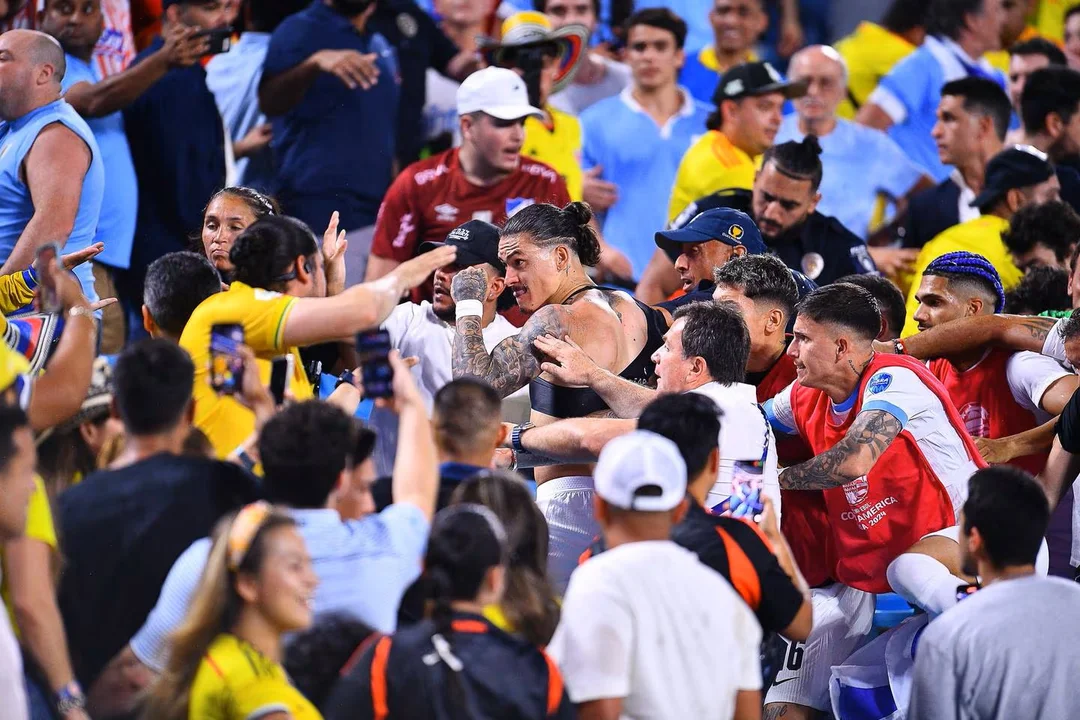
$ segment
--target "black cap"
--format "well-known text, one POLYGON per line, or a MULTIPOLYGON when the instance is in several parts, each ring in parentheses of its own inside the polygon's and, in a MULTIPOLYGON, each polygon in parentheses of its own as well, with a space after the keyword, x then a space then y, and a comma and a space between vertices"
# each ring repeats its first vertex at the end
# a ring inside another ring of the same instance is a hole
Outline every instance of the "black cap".
POLYGON ((806 94, 808 82, 804 80, 793 82, 787 81, 769 62, 752 62, 741 64, 731 68, 720 79, 713 95, 713 103, 718 106, 724 100, 735 100, 746 97, 758 96, 771 93, 782 93, 786 99, 798 98, 806 94))
POLYGON ((482 264, 490 264, 501 274, 505 274, 505 265, 498 257, 499 230, 495 225, 481 220, 471 220, 449 231, 445 242, 426 241, 420 244, 418 252, 422 254, 445 244, 458 248, 456 264, 462 266, 470 266, 482 264))
POLYGON ((1055 171, 1046 154, 1031 145, 1015 145, 995 155, 987 165, 983 190, 969 205, 984 210, 997 201, 1010 190, 1029 187, 1045 182, 1054 175, 1055 171))

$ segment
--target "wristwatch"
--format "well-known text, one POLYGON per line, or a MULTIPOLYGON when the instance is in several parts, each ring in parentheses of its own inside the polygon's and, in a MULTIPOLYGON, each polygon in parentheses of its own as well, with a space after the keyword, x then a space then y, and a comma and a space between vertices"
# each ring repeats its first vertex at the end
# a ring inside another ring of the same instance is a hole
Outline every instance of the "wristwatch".
POLYGON ((62 717, 73 710, 81 709, 85 709, 86 703, 86 699, 78 682, 73 680, 58 691, 55 696, 55 706, 58 714, 62 717))
POLYGON ((527 452, 523 445, 521 443, 521 437, 524 432, 534 427, 534 423, 526 423, 514 426, 511 435, 511 448, 517 452, 527 452))
POLYGON ((903 341, 899 339, 893 340, 893 345, 896 355, 906 355, 906 349, 905 345, 903 341))

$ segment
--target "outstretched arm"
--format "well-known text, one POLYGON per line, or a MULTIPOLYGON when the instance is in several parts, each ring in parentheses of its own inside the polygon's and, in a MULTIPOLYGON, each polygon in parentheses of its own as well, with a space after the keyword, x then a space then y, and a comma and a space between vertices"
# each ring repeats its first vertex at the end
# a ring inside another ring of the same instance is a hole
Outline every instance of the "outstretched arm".
MULTIPOLYGON (((1048 336, 1057 320, 1052 318, 1012 315, 989 315, 958 319, 903 339, 906 353, 919 359, 942 357, 990 346, 1019 351, 1041 352, 1048 336)), ((880 343, 875 341, 875 351, 895 352, 892 342, 880 343)))
POLYGON ((780 484, 783 489, 804 490, 827 489, 840 486, 867 474, 877 460, 887 449, 902 430, 902 424, 895 416, 885 410, 867 410, 859 414, 845 436, 832 448, 808 461, 789 468, 780 475, 780 484))

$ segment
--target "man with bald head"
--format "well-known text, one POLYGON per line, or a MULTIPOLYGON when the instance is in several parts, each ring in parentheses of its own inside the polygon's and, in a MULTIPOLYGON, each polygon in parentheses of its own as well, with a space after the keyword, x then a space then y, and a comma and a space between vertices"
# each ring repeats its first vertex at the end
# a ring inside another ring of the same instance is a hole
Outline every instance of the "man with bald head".
MULTIPOLYGON (((45 33, 27 30, 12 30, 0 35, 0 136, 0 263, 0 274, 9 274, 29 268, 39 247, 56 241, 69 253, 84 249, 94 241, 104 189, 104 172, 100 152, 89 126, 61 96, 61 82, 66 69, 65 54, 57 41, 45 33)), ((89 300, 97 300, 90 263, 85 263, 74 270, 89 300)))
MULTIPOLYGON (((915 190, 933 185, 924 170, 907 157, 898 145, 883 132, 853 123, 837 116, 837 109, 846 96, 847 70, 843 59, 831 46, 816 45, 805 48, 793 56, 789 68, 790 80, 809 82, 806 95, 793 101, 797 112, 785 117, 776 139, 777 144, 790 140, 800 140, 807 134, 817 135, 823 150, 821 157, 824 173, 820 190, 822 198, 818 206, 819 212, 836 217, 846 227, 865 240, 868 236, 873 222, 873 213, 879 194, 894 201, 901 200, 915 190)), ((880 269, 888 275, 891 263, 881 261, 875 251, 874 259, 880 269)))

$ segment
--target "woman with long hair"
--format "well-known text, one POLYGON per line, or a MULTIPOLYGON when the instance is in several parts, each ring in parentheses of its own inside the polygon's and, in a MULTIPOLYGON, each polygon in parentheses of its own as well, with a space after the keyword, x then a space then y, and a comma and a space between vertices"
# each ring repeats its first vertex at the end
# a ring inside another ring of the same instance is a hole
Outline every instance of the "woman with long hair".
POLYGON ((506 587, 501 603, 485 608, 485 616, 504 630, 517 633, 533 644, 542 647, 547 646, 559 621, 559 602, 547 578, 548 529, 546 521, 521 478, 508 471, 484 471, 460 483, 451 497, 451 506, 466 503, 474 503, 488 508, 502 522, 507 534, 510 561, 506 573, 506 587))
POLYGON ((506 718, 531 719, 576 717, 556 665, 541 649, 526 640, 500 630, 483 615, 484 608, 502 602, 510 550, 502 523, 485 506, 460 504, 442 510, 434 518, 425 563, 431 609, 426 621, 372 641, 342 671, 342 675, 323 710, 328 720, 363 718, 400 719, 425 718, 506 718))
POLYGON ((234 268, 229 255, 236 238, 253 223, 265 217, 281 215, 281 210, 274 198, 251 188, 241 186, 225 187, 213 195, 204 210, 204 217, 201 232, 201 247, 207 258, 221 274, 225 282, 229 282, 234 268))
POLYGON ((245 507, 219 527, 202 579, 184 622, 171 638, 169 658, 163 673, 150 688, 142 714, 143 720, 242 720, 273 708, 287 711, 293 718, 319 718, 318 712, 292 686, 282 666, 282 635, 310 627, 313 618, 311 604, 317 582, 306 547, 293 519, 262 501, 245 507))

